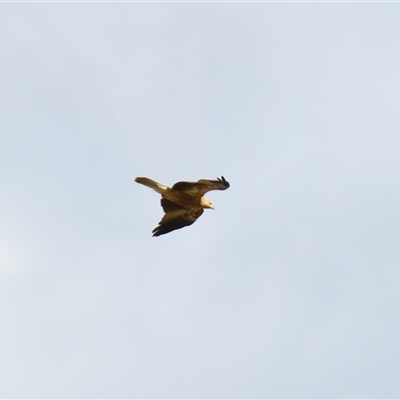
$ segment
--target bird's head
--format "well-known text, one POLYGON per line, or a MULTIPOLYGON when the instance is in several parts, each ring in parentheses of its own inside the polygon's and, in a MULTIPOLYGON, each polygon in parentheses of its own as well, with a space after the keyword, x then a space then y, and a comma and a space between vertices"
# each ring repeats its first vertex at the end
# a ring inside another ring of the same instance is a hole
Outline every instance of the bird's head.
POLYGON ((207 199, 204 197, 202 197, 201 200, 201 206, 206 209, 213 209, 213 210, 215 209, 211 201, 207 199))

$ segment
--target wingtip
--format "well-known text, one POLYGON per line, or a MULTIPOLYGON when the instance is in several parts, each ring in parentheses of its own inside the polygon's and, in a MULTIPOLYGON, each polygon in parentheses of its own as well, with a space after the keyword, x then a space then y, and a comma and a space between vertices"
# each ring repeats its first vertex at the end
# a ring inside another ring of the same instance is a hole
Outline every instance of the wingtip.
POLYGON ((221 178, 217 178, 217 181, 221 183, 227 188, 231 187, 230 186, 230 183, 226 180, 224 176, 221 175, 221 178))

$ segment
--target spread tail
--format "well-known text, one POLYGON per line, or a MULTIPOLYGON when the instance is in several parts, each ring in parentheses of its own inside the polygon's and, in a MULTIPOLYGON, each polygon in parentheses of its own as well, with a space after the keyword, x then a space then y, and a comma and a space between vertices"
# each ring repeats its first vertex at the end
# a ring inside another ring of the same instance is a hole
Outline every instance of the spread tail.
POLYGON ((146 186, 152 189, 161 194, 162 194, 169 188, 155 181, 145 177, 138 177, 134 179, 136 182, 146 186))

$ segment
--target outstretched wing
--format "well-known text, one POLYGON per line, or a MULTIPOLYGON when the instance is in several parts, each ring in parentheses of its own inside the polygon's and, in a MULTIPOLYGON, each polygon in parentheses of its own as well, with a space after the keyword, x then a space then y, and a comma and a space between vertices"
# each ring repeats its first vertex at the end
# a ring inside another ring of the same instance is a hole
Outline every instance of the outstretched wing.
POLYGON ((183 192, 189 195, 196 196, 202 196, 209 191, 214 190, 225 190, 230 187, 229 183, 222 175, 221 178, 217 178, 216 180, 208 180, 202 179, 195 182, 186 182, 184 181, 175 183, 172 187, 172 189, 183 192))
POLYGON ((159 236, 184 227, 193 224, 203 213, 203 208, 190 209, 186 209, 183 207, 164 198, 161 201, 165 214, 159 223, 159 224, 152 232, 154 236, 159 236))
POLYGON ((187 211, 187 209, 183 206, 179 204, 173 202, 163 197, 161 199, 161 205, 165 213, 169 213, 170 212, 179 210, 183 210, 187 211))

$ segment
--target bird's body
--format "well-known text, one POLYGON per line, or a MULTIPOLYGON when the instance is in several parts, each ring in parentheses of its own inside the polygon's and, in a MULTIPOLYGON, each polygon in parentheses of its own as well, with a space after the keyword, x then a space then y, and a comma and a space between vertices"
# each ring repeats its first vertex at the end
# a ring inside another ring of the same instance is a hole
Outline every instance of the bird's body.
POLYGON ((230 185, 223 176, 215 180, 200 180, 196 182, 177 182, 170 188, 146 177, 137 177, 135 181, 148 187, 154 190, 162 195, 161 204, 165 213, 158 226, 153 231, 153 236, 158 236, 193 224, 202 214, 205 208, 214 209, 212 203, 204 197, 205 193, 211 190, 226 190, 230 185))

